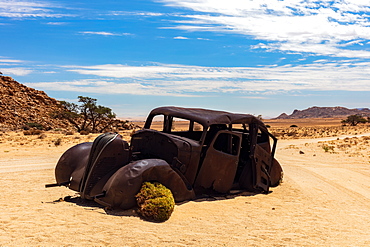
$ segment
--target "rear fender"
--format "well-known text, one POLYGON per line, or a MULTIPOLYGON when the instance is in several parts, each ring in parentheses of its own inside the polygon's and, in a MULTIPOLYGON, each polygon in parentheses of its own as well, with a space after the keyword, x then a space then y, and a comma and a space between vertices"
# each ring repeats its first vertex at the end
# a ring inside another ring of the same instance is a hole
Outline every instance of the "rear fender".
POLYGON ((270 173, 271 183, 271 187, 275 187, 281 184, 281 183, 283 179, 283 170, 279 162, 274 158, 271 169, 270 173))
POLYGON ((174 171, 166 161, 159 159, 145 159, 130 163, 127 165, 121 168, 108 180, 103 189, 104 196, 95 198, 95 201, 105 206, 113 208, 129 209, 136 205, 135 195, 139 192, 143 182, 148 181, 156 181, 162 184, 171 190, 175 200, 177 202, 193 199, 196 197, 192 188, 187 186, 179 174, 174 171))

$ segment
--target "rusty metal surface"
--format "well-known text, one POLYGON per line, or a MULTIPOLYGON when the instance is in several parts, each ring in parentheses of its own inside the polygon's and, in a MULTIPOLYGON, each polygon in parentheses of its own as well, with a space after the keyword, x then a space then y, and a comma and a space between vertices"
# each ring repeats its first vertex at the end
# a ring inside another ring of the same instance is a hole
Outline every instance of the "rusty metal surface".
POLYGON ((84 174, 81 180, 79 191, 82 198, 91 199, 98 193, 101 193, 101 190, 107 180, 120 168, 128 163, 130 158, 129 155, 129 147, 127 142, 121 139, 120 135, 113 133, 106 133, 99 136, 94 142, 91 151, 89 155, 89 160, 86 166, 84 174))
POLYGON ((207 189, 212 189, 218 192, 222 193, 226 193, 232 188, 236 174, 238 166, 239 160, 239 152, 241 144, 241 133, 233 133, 229 131, 220 131, 218 136, 215 137, 207 151, 205 158, 199 172, 195 186, 200 186, 207 189), (215 142, 221 138, 219 138, 222 134, 233 135, 238 135, 238 141, 235 152, 229 151, 228 148, 232 148, 226 143, 220 143, 223 145, 224 151, 221 151, 221 148, 217 146, 215 142))
POLYGON ((138 192, 144 181, 157 181, 170 189, 176 202, 180 202, 186 200, 190 200, 195 198, 195 194, 191 187, 189 189, 187 186, 178 174, 164 160, 158 159, 142 159, 144 160, 135 161, 121 168, 108 180, 103 189, 105 193, 104 197, 99 197, 94 200, 101 204, 113 208, 118 208, 127 209, 136 205, 136 201, 135 196, 138 192))
POLYGON ((232 188, 248 190, 254 192, 268 192, 270 186, 277 186, 282 178, 282 167, 274 157, 277 140, 260 120, 250 114, 235 114, 226 112, 191 108, 167 107, 161 107, 151 111, 146 122, 144 129, 136 132, 132 136, 130 146, 116 134, 110 133, 103 134, 96 139, 93 144, 89 143, 80 144, 66 151, 59 160, 56 169, 56 175, 57 185, 66 185, 71 189, 80 192, 82 198, 94 200, 103 205, 111 207, 128 208, 135 205, 135 196, 144 181, 157 181, 170 188, 176 200, 180 201, 192 199, 204 193, 228 193, 232 188), (190 120, 189 130, 185 131, 171 131, 174 117, 190 120), (149 129, 153 118, 156 114, 165 115, 164 131, 149 129), (194 130, 194 121, 204 126, 202 131, 194 130), (238 128, 232 127, 233 124, 243 124, 238 128))
MULTIPOLYGON (((170 107, 160 107, 152 110, 149 115, 149 118, 154 115, 164 114, 164 115, 177 117, 196 121, 204 126, 208 127, 215 124, 248 124, 255 123, 265 127, 264 123, 254 116, 249 114, 240 114, 227 112, 223 111, 219 111, 197 108, 188 108, 174 107, 170 107)), ((145 128, 150 128, 146 123, 145 128)))

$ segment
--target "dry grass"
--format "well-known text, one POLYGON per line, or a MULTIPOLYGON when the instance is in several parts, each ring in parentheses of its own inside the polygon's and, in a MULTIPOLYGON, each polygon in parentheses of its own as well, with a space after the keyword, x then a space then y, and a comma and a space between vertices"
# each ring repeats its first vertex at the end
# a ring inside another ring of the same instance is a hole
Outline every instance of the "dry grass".
MULTIPOLYGON (((13 147, 17 147, 21 146, 25 148, 40 147, 46 147, 61 146, 63 147, 72 146, 79 143, 86 142, 92 142, 99 134, 95 134, 81 135, 77 133, 58 131, 48 131, 40 133, 36 135, 32 135, 24 132, 23 130, 18 132, 6 132, 0 133, 0 147, 6 147, 9 149, 13 147)), ((123 136, 123 139, 129 141, 132 130, 128 130, 118 133, 123 136)))
POLYGON ((359 135, 365 133, 370 133, 370 124, 362 124, 357 126, 327 126, 325 127, 312 125, 314 126, 298 127, 273 127, 269 128, 270 132, 279 139, 291 139, 312 138, 335 137, 345 135, 359 135))
POLYGON ((360 137, 356 137, 340 139, 329 141, 319 143, 319 146, 325 147, 329 147, 329 150, 326 152, 330 152, 334 154, 343 155, 350 157, 362 157, 369 158, 370 160, 369 146, 370 148, 370 137, 368 136, 362 136, 360 137))

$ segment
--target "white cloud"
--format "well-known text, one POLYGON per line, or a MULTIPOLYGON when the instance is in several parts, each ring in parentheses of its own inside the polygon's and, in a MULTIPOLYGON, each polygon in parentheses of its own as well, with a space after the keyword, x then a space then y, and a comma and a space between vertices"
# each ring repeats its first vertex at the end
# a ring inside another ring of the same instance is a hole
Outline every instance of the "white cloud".
POLYGON ((66 22, 48 22, 45 24, 55 26, 60 26, 65 25, 68 23, 66 22))
POLYGON ((69 14, 56 13, 56 10, 62 8, 62 7, 55 4, 52 4, 48 1, 40 1, 18 0, 0 0, 0 17, 17 18, 31 18, 36 17, 51 18, 58 18, 68 16, 73 16, 69 14))
POLYGON ((25 62, 23 60, 9 59, 10 58, 0 56, 0 63, 21 63, 25 62))
POLYGON ((185 97, 191 96, 189 95, 176 93, 174 92, 169 92, 168 90, 164 90, 160 87, 158 87, 151 85, 145 85, 142 83, 119 83, 111 81, 97 80, 81 80, 77 81, 66 81, 50 82, 28 83, 25 84, 30 87, 37 88, 45 90, 62 91, 67 91, 78 92, 103 94, 121 94, 144 95, 149 95, 153 94, 158 95, 185 97))
POLYGON ((108 15, 119 16, 132 16, 149 17, 156 17, 165 15, 163 13, 151 12, 139 12, 121 11, 112 11, 108 13, 110 14, 108 15))
POLYGON ((37 88, 59 90, 88 92, 112 94, 157 95, 170 95, 183 96, 196 95, 200 93, 214 93, 218 94, 233 93, 241 94, 258 93, 265 95, 302 91, 330 91, 334 90, 349 91, 370 91, 370 62, 359 62, 348 60, 339 61, 317 60, 311 64, 299 65, 244 67, 214 67, 188 66, 172 64, 156 64, 148 66, 132 66, 113 64, 90 66, 70 66, 64 67, 67 71, 89 76, 89 75, 100 76, 102 80, 90 79, 68 82, 52 82, 38 84, 37 88))
POLYGON ((23 68, 19 67, 17 68, 1 68, 1 72, 5 75, 9 75, 24 76, 29 74, 33 72, 33 70, 27 68, 23 68))
POLYGON ((369 19, 370 7, 370 2, 366 0, 359 1, 355 0, 320 1, 274 0, 231 0, 227 1, 217 0, 187 0, 183 1, 171 0, 159 0, 169 6, 191 9, 195 14, 178 15, 183 19, 172 21, 175 25, 169 28, 192 31, 232 32, 253 37, 257 40, 264 40, 268 43, 264 46, 269 50, 278 50, 288 52, 310 53, 318 55, 326 55, 336 57, 353 57, 370 58, 370 51, 362 47, 365 50, 351 49, 349 45, 361 44, 352 41, 362 40, 367 42, 370 38, 370 23, 369 19), (347 46, 341 44, 346 42, 347 46))
POLYGON ((174 39, 186 40, 189 39, 189 38, 181 36, 178 36, 173 38, 174 39))
POLYGON ((128 36, 133 34, 127 33, 116 33, 101 31, 83 31, 79 32, 81 34, 94 35, 111 36, 128 36))
POLYGON ((11 75, 22 76, 27 75, 35 71, 29 68, 19 67, 15 67, 13 66, 18 66, 22 64, 26 63, 26 61, 0 56, 0 71, 5 75, 11 75))

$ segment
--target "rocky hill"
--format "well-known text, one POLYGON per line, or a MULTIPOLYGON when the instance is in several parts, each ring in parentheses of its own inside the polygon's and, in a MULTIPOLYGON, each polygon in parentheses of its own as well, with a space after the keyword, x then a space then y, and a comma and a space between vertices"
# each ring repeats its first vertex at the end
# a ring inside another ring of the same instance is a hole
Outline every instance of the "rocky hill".
POLYGON ((12 130, 21 129, 28 126, 35 126, 40 127, 46 130, 61 128, 67 129, 71 127, 67 121, 53 118, 50 116, 59 106, 58 101, 53 98, 51 98, 44 92, 30 88, 14 80, 13 78, 5 76, 0 76, 0 130, 12 130))
POLYGON ((365 117, 369 117, 370 115, 370 109, 366 108, 357 109, 350 109, 343 107, 319 107, 315 106, 304 110, 294 110, 292 114, 289 115, 285 113, 283 113, 276 118, 277 119, 287 119, 308 118, 325 118, 342 117, 340 118, 346 117, 350 115, 360 115, 365 117))

